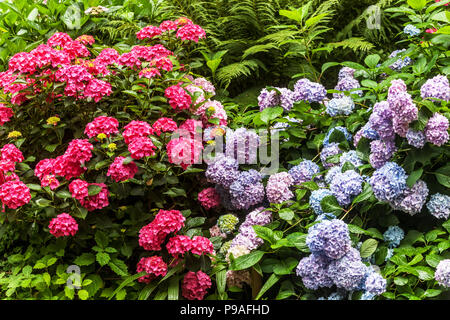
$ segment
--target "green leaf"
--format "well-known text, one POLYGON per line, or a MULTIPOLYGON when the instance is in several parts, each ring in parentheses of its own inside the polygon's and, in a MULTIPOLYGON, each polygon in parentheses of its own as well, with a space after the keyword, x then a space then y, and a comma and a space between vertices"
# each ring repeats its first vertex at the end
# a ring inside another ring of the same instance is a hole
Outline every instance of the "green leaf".
POLYGON ((395 277, 394 279, 394 283, 399 286, 403 286, 407 284, 408 283, 408 279, 404 277, 395 277))
POLYGON ((294 213, 291 209, 287 208, 280 210, 279 213, 280 218, 287 221, 291 221, 294 217, 295 214, 294 213))
POLYGON ((450 166, 448 163, 447 165, 436 170, 434 173, 439 183, 448 188, 450 188, 450 166))
POLYGON ((336 196, 330 195, 329 196, 325 196, 320 202, 321 207, 323 211, 324 212, 337 214, 341 212, 343 210, 340 206, 335 197, 336 196))
POLYGON ((96 232, 95 236, 95 240, 98 245, 103 248, 105 248, 108 246, 109 242, 108 236, 103 232, 99 230, 99 231, 96 232))
POLYGON ((367 66, 372 69, 375 68, 380 60, 380 56, 377 54, 372 54, 367 56, 364 61, 367 66))
POLYGON ((29 189, 36 191, 41 191, 42 189, 42 187, 40 185, 36 184, 26 184, 29 189))
POLYGON ((280 280, 281 277, 280 276, 273 273, 267 280, 263 286, 260 290, 258 294, 255 299, 255 300, 259 300, 264 293, 269 289, 276 283, 280 280))
POLYGON ((89 294, 88 291, 84 290, 79 290, 77 293, 79 298, 82 300, 87 300, 89 298, 89 294))
POLYGON ((353 200, 352 204, 356 204, 362 202, 364 202, 370 199, 373 195, 373 191, 369 183, 365 183, 363 189, 363 191, 353 200))
POLYGON ((415 267, 415 270, 418 274, 419 279, 426 281, 435 279, 434 278, 434 272, 431 268, 424 266, 419 266, 415 267))
POLYGON ((48 207, 52 202, 52 201, 42 198, 40 198, 36 200, 36 204, 40 207, 48 207))
POLYGON ((371 256, 375 251, 378 245, 378 241, 374 239, 368 239, 362 243, 360 250, 360 254, 362 258, 367 258, 371 256))
POLYGON ((55 195, 56 195, 56 197, 64 199, 71 198, 72 196, 70 192, 65 190, 60 190, 62 191, 58 191, 55 195))
POLYGON ((249 268, 259 262, 265 253, 265 252, 258 250, 256 250, 250 253, 239 257, 234 260, 231 264, 231 270, 241 270, 249 268))
POLYGON ((108 253, 104 252, 98 252, 96 255, 96 259, 98 263, 102 266, 106 265, 110 260, 110 255, 108 253))
POLYGON ((281 107, 271 107, 263 110, 260 114, 260 119, 263 123, 267 124, 278 117, 282 114, 284 109, 281 107))
POLYGON ((118 259, 111 259, 113 260, 109 261, 108 265, 111 269, 112 271, 121 276, 128 276, 128 269, 125 263, 122 261, 118 259))
POLYGON ((427 264, 434 268, 436 268, 440 261, 444 259, 444 258, 435 254, 429 254, 426 256, 426 260, 427 264))
POLYGON ((109 300, 110 300, 123 288, 128 285, 142 276, 145 276, 147 273, 144 271, 141 272, 133 275, 132 275, 126 278, 113 293, 109 296, 109 300))
POLYGON ((272 230, 266 227, 257 225, 254 225, 253 228, 255 231, 258 237, 269 242, 271 244, 273 244, 275 241, 274 234, 272 230))
POLYGON ((102 187, 100 186, 91 184, 91 185, 88 186, 88 195, 90 196, 94 196, 100 193, 102 189, 102 187))
POLYGON ((426 5, 427 0, 407 0, 408 5, 412 8, 416 10, 422 10, 426 5))
POLYGON ((419 180, 422 175, 423 171, 423 169, 420 169, 413 171, 408 177, 406 181, 408 187, 410 188, 419 180))
POLYGON ((217 288, 219 295, 223 295, 225 293, 226 285, 226 276, 227 270, 225 269, 226 270, 222 270, 216 273, 216 278, 217 288))
POLYGON ((178 300, 179 296, 179 281, 178 277, 174 277, 169 280, 169 284, 167 294, 168 300, 178 300))
POLYGON ((90 253, 84 253, 78 257, 74 260, 74 264, 75 264, 79 266, 84 266, 89 265, 95 262, 95 258, 94 254, 90 253))

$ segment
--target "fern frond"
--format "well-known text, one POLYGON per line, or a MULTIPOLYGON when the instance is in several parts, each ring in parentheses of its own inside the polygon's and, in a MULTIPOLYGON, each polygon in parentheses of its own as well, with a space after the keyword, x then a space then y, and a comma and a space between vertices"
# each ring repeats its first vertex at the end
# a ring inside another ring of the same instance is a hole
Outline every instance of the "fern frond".
POLYGON ((217 73, 217 80, 227 88, 233 79, 234 80, 243 77, 247 77, 249 76, 260 67, 260 65, 257 60, 243 60, 243 61, 230 64, 226 66, 219 69, 217 73))
POLYGON ((337 48, 340 47, 346 49, 344 48, 349 48, 355 52, 357 52, 362 51, 367 52, 375 47, 373 44, 360 37, 351 37, 353 38, 346 39, 342 41, 330 43, 328 45, 333 48, 337 48))
POLYGON ((272 49, 277 49, 277 46, 271 43, 269 43, 267 44, 255 45, 251 47, 244 51, 243 56, 242 54, 242 59, 244 59, 247 57, 258 53, 267 52, 272 49))

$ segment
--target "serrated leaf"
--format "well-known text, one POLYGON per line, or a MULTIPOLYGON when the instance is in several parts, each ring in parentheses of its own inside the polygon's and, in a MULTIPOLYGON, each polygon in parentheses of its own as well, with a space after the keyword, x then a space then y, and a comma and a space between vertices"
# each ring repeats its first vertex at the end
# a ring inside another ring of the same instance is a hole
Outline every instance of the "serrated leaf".
POLYGON ((96 255, 96 261, 102 266, 106 265, 110 260, 110 257, 108 253, 104 252, 98 252, 96 255))
POLYGON ((74 264, 75 264, 79 266, 84 266, 89 265, 95 262, 95 258, 94 254, 90 253, 84 253, 78 257, 74 260, 74 264))
POLYGON ((102 189, 102 187, 100 186, 91 184, 91 185, 88 186, 88 195, 90 196, 94 196, 100 193, 102 189))

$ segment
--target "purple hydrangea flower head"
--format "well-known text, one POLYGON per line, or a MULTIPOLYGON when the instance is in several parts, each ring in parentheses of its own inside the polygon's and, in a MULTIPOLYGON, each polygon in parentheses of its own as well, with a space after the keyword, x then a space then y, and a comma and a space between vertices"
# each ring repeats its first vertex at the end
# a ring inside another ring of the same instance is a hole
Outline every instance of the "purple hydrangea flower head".
POLYGON ((319 102, 323 101, 326 96, 327 92, 324 86, 319 83, 312 82, 305 78, 301 78, 303 79, 298 80, 294 86, 294 100, 297 101, 302 101, 300 100, 311 102, 319 102))
POLYGON ((337 115, 350 115, 353 111, 355 105, 351 97, 347 96, 343 96, 345 97, 338 98, 334 98, 327 102, 326 105, 326 111, 329 115, 333 117, 337 115))
POLYGON ((352 68, 348 67, 344 67, 340 69, 338 76, 338 80, 340 80, 346 77, 354 77, 354 74, 356 70, 352 68))
POLYGON ((230 196, 231 202, 234 208, 238 210, 243 209, 248 209, 252 206, 258 204, 264 200, 264 187, 261 181, 262 179, 260 173, 253 169, 248 170, 250 171, 244 171, 240 173, 238 177, 230 186, 230 196))
POLYGON ((399 197, 394 199, 391 203, 391 205, 394 209, 403 211, 411 215, 411 216, 416 214, 420 212, 422 208, 426 201, 429 191, 426 183, 422 180, 418 180, 413 186, 412 188, 407 188, 399 197))
POLYGON ((342 288, 349 291, 352 291, 358 288, 361 282, 364 278, 367 270, 367 266, 362 263, 360 255, 358 251, 354 248, 350 248, 344 256, 339 259, 331 261, 328 267, 328 276, 332 279, 334 283, 338 288, 342 288))
POLYGON ((342 150, 339 148, 338 143, 330 143, 326 146, 324 146, 320 154, 321 161, 324 167, 326 168, 330 168, 337 165, 336 163, 332 163, 327 161, 328 158, 338 154, 342 153, 342 150))
POLYGON ((309 199, 309 203, 314 212, 319 215, 324 213, 321 206, 320 202, 324 197, 332 195, 331 191, 328 189, 319 189, 311 192, 311 195, 309 199))
POLYGON ((409 123, 418 119, 418 110, 413 101, 411 96, 406 89, 406 85, 402 79, 391 80, 391 85, 388 91, 387 101, 389 104, 389 106, 393 112, 393 122, 394 132, 398 134, 403 137, 405 137, 407 132, 409 123))
POLYGON ((362 192, 363 179, 360 174, 353 170, 348 170, 342 173, 338 173, 334 176, 330 185, 330 189, 333 194, 336 198, 338 202, 341 206, 345 206, 351 203, 352 199, 356 196, 362 192))
POLYGON ((385 163, 389 161, 397 150, 394 140, 375 140, 370 143, 371 153, 369 157, 369 161, 373 168, 377 169, 382 167, 385 163))
POLYGON ((293 197, 293 193, 291 192, 289 188, 293 183, 293 179, 289 173, 285 172, 280 172, 269 177, 266 187, 266 192, 267 198, 270 203, 281 203, 290 199, 293 197))
POLYGON ((235 159, 242 164, 255 164, 257 159, 257 151, 259 144, 259 136, 254 130, 250 130, 242 127, 235 130, 228 129, 226 135, 226 155, 235 159))
POLYGON ((342 166, 345 162, 349 162, 356 167, 362 166, 363 164, 362 160, 358 157, 357 152, 354 150, 350 150, 350 151, 343 153, 340 157, 340 165, 342 166))
POLYGON ((392 140, 395 136, 393 129, 393 112, 390 107, 388 101, 383 101, 375 104, 373 108, 372 114, 371 114, 369 119, 370 127, 375 131, 376 131, 380 138, 384 140, 392 140))
POLYGON ((237 177, 239 172, 239 165, 236 159, 222 155, 218 156, 211 162, 208 165, 205 175, 208 181, 222 186, 228 188, 231 184, 237 177))
POLYGON ((301 259, 296 269, 296 274, 302 278, 303 283, 305 287, 309 289, 316 290, 322 287, 331 287, 333 284, 333 282, 328 275, 327 270, 330 261, 326 256, 312 254, 307 257, 301 259))
POLYGON ((309 160, 304 160, 299 164, 293 167, 289 170, 289 173, 293 179, 293 184, 298 185, 304 182, 310 181, 312 180, 314 175, 319 173, 320 169, 318 165, 313 162, 309 160))
POLYGON ((337 126, 338 127, 334 127, 329 130, 323 141, 323 146, 327 146, 330 144, 329 139, 332 133, 336 130, 337 130, 343 133, 344 134, 347 141, 351 142, 352 138, 352 136, 345 127, 337 126))
POLYGON ((225 126, 218 126, 214 125, 204 129, 203 134, 203 141, 206 142, 213 140, 217 137, 219 136, 223 136, 225 133, 227 129, 227 127, 225 126))
POLYGON ((277 96, 277 92, 274 90, 269 91, 265 88, 263 88, 258 98, 258 106, 260 107, 260 111, 261 111, 266 108, 278 106, 279 100, 277 96))
POLYGON ((351 242, 347 225, 343 221, 336 219, 331 220, 323 220, 310 228, 305 242, 312 252, 318 254, 322 254, 331 259, 338 259, 345 255, 351 247, 351 242))
MULTIPOLYGON (((339 79, 337 84, 334 89, 334 90, 343 91, 350 91, 350 90, 360 88, 360 84, 358 80, 352 77, 344 77, 340 79, 339 79)), ((336 98, 341 98, 346 96, 347 95, 343 92, 341 93, 333 93, 333 97, 336 98)), ((357 94, 362 97, 363 93, 361 90, 356 90, 349 93, 353 94, 357 94)))
POLYGON ((260 246, 264 243, 264 240, 257 236, 256 232, 254 231, 253 226, 249 225, 244 225, 239 228, 239 234, 233 239, 232 244, 231 246, 236 245, 243 243, 245 243, 249 250, 254 250, 260 246), (244 241, 243 238, 247 238, 244 241))
POLYGON ((369 274, 369 275, 366 279, 365 284, 365 288, 366 292, 375 295, 380 295, 386 291, 386 289, 387 281, 380 274, 376 272, 373 272, 369 274))
POLYGON ((380 137, 376 130, 374 130, 371 126, 370 122, 367 122, 362 128, 362 136, 368 139, 373 140, 380 139, 380 137))
POLYGON ((403 30, 404 33, 412 37, 419 35, 421 31, 416 27, 413 25, 409 24, 405 26, 403 30))
POLYGON ((426 137, 423 131, 416 131, 412 129, 408 129, 406 136, 408 144, 417 148, 421 149, 424 145, 426 141, 426 137))
POLYGON ((394 226, 389 226, 389 228, 384 232, 383 237, 384 241, 388 243, 389 248, 394 248, 398 247, 400 243, 403 239, 405 235, 403 229, 399 228, 401 227, 396 226, 392 225, 394 226))
POLYGON ((438 113, 434 113, 432 117, 428 121, 426 126, 425 131, 426 140, 431 143, 435 145, 440 146, 446 143, 449 139, 448 129, 449 127, 449 120, 444 116, 438 113))
POLYGON ((450 89, 449 82, 447 77, 442 75, 438 75, 428 80, 422 85, 421 90, 421 96, 423 99, 428 98, 434 98, 441 99, 445 101, 450 101, 450 89))
POLYGON ((245 220, 243 224, 256 225, 260 225, 262 226, 268 224, 272 221, 272 214, 271 212, 266 210, 265 211, 263 207, 261 207, 252 211, 248 214, 247 215, 245 220))
POLYGON ((375 197, 380 201, 390 202, 391 201, 403 193, 406 188, 406 181, 407 177, 404 169, 402 168, 394 162, 388 162, 380 168, 376 170, 370 179, 370 184, 374 193, 375 197))
POLYGON ((437 218, 440 219, 445 218, 443 219, 448 219, 450 215, 450 196, 441 194, 440 193, 436 193, 431 196, 430 199, 426 205, 426 206, 431 214, 437 218))
MULTIPOLYGON (((403 68, 411 64, 412 62, 411 58, 410 58, 406 56, 405 57, 401 57, 395 62, 391 65, 389 66, 392 70, 399 71, 403 68)), ((406 49, 402 49, 400 50, 396 50, 391 53, 389 57, 390 58, 396 57, 398 54, 403 52, 407 50, 406 49)))
POLYGON ((287 111, 288 111, 292 108, 295 101, 295 93, 292 91, 286 88, 276 88, 279 89, 281 93, 280 98, 280 104, 283 109, 287 111))
POLYGON ((450 259, 445 259, 440 261, 436 268, 435 275, 435 279, 440 285, 445 287, 448 288, 450 287, 450 259))
POLYGON ((331 182, 333 178, 337 173, 341 173, 342 168, 339 166, 335 166, 330 168, 325 176, 325 180, 328 185, 332 183, 331 182))

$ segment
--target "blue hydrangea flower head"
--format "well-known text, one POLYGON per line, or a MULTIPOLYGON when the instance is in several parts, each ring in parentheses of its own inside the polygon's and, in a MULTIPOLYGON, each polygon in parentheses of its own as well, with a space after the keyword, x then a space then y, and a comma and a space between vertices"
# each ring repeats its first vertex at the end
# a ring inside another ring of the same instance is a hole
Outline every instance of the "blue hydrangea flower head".
POLYGON ((355 105, 351 97, 347 96, 343 96, 345 97, 338 98, 334 98, 329 101, 326 104, 326 111, 329 115, 333 117, 339 115, 350 115, 353 111, 355 105))
POLYGON ((421 31, 416 27, 413 25, 409 24, 405 26, 403 32, 408 35, 413 37, 419 35, 421 31))
POLYGON ((400 243, 403 239, 405 235, 403 229, 399 228, 401 227, 395 226, 393 225, 388 228, 383 235, 383 237, 384 241, 388 243, 389 248, 393 248, 398 247, 400 243))
POLYGON ((426 206, 431 214, 437 218, 440 219, 445 218, 443 219, 447 219, 450 215, 450 197, 447 195, 445 195, 438 193, 431 195, 429 202, 426 205, 426 206))
POLYGON ((362 185, 364 181, 360 174, 353 170, 348 170, 344 172, 338 173, 334 176, 330 185, 330 189, 333 194, 336 198, 338 202, 341 206, 346 206, 350 204, 354 197, 362 192, 362 185))
POLYGON ((370 183, 375 196, 379 201, 385 202, 389 202, 401 195, 403 191, 407 188, 406 182, 407 176, 405 170, 398 165, 394 162, 388 162, 380 168, 375 171, 370 180, 370 183))
POLYGON ((289 170, 289 174, 292 176, 294 184, 298 185, 305 182, 310 181, 312 180, 314 175, 318 174, 320 171, 320 169, 318 165, 310 160, 304 160, 299 164, 293 167, 289 170))

